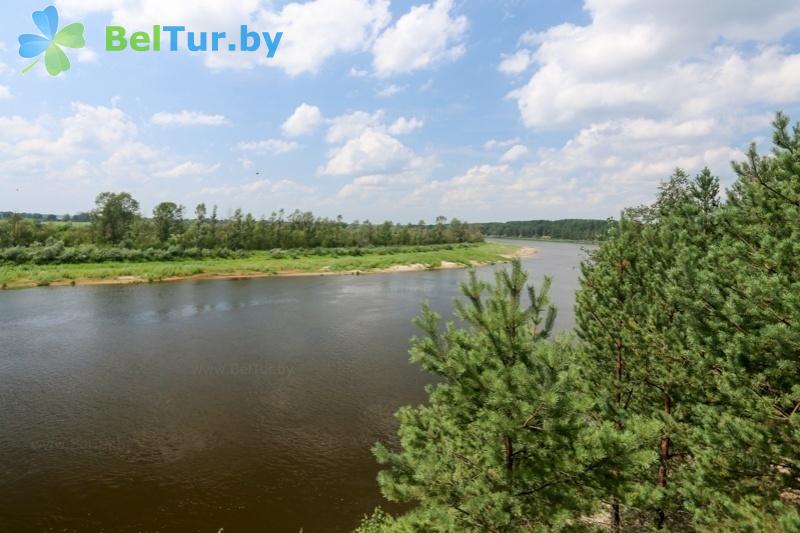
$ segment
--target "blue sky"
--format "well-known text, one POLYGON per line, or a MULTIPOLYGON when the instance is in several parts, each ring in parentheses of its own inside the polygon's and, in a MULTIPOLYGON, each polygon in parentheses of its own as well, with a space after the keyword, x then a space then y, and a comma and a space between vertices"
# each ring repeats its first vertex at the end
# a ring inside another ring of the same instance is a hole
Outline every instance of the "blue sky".
POLYGON ((658 184, 677 165, 695 173, 708 164, 728 184, 732 178, 728 161, 739 158, 751 139, 768 148, 770 116, 779 108, 800 117, 800 5, 784 0, 715 2, 610 0, 563 1, 549 0, 433 0, 425 1, 341 0, 265 1, 55 0, 63 25, 80 20, 86 27, 87 49, 68 51, 73 68, 55 79, 41 68, 19 75, 28 62, 18 56, 17 35, 37 32, 30 15, 49 3, 21 1, 4 6, 0 35, 0 210, 66 213, 90 209, 97 194, 107 190, 132 192, 148 213, 157 202, 171 199, 192 209, 197 203, 218 204, 223 214, 239 206, 260 216, 281 208, 311 210, 320 215, 405 222, 455 216, 472 221, 615 216, 622 207, 650 201, 658 184), (255 53, 113 53, 104 51, 104 26, 114 23, 133 31, 159 25, 184 24, 189 30, 238 32, 240 23, 258 31, 285 32, 274 59, 255 53))

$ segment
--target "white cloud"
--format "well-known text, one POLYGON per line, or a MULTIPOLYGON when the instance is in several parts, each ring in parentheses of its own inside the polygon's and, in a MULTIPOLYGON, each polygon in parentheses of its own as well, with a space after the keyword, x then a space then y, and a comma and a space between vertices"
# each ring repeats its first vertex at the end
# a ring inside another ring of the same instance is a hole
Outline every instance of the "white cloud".
POLYGON ((267 179, 262 179, 248 182, 236 185, 217 187, 206 187, 200 190, 199 194, 203 196, 224 196, 237 197, 242 199, 251 198, 265 193, 274 194, 296 192, 294 193, 310 194, 316 192, 315 188, 306 186, 300 183, 285 179, 274 181, 267 179))
POLYGON ((311 134, 323 123, 323 117, 319 108, 315 106, 303 103, 295 109, 293 113, 284 123, 282 127, 283 131, 287 136, 294 137, 311 134))
POLYGON ((337 53, 355 52, 365 50, 373 41, 380 30, 388 24, 390 17, 388 0, 317 0, 304 3, 294 3, 285 5, 279 13, 266 13, 262 19, 265 27, 280 28, 284 33, 285 42, 281 42, 281 48, 274 58, 275 65, 281 67, 290 75, 297 75, 306 72, 316 72, 326 59, 337 53))
POLYGON ((130 28, 148 28, 155 22, 163 24, 177 24, 205 30, 225 31, 230 35, 238 35, 240 24, 246 24, 261 31, 285 32, 274 58, 267 58, 265 53, 222 52, 202 54, 207 66, 213 69, 251 69, 258 66, 267 66, 280 68, 291 76, 317 72, 324 62, 335 55, 368 50, 378 33, 391 21, 388 0, 313 0, 283 4, 279 9, 273 8, 273 2, 260 0, 241 0, 234 2, 222 2, 216 0, 173 1, 151 0, 61 0, 56 3, 66 17, 80 17, 96 12, 110 12, 114 23, 130 28))
POLYGON ((433 3, 414 6, 391 27, 385 30, 375 42, 373 48, 373 67, 378 76, 388 76, 427 68, 444 61, 455 60, 465 52, 463 40, 468 28, 468 20, 464 15, 454 17, 451 13, 453 6, 453 0, 437 0, 433 3))
POLYGON ((403 117, 399 117, 388 129, 389 133, 393 135, 402 135, 409 134, 424 126, 424 122, 416 117, 411 117, 410 119, 403 117))
POLYGON ((400 193, 401 194, 406 193, 410 187, 421 184, 425 182, 425 177, 421 174, 414 171, 407 171, 394 174, 378 174, 362 176, 355 179, 341 188, 336 197, 341 199, 352 198, 357 198, 363 200, 367 200, 375 196, 400 193))
POLYGON ((366 128, 373 128, 377 129, 381 128, 382 121, 385 113, 380 110, 371 114, 364 111, 357 111, 335 117, 329 121, 330 125, 326 137, 328 143, 334 144, 348 140, 359 136, 366 128))
POLYGON ((413 168, 422 164, 422 160, 416 157, 412 151, 395 138, 378 130, 368 128, 362 132, 360 136, 350 140, 337 150, 332 153, 325 167, 320 172, 325 175, 362 175, 392 172, 413 168))
POLYGON ((20 116, 4 117, 0 116, 0 142, 5 141, 17 141, 30 138, 41 137, 45 135, 46 130, 41 124, 27 120, 20 116))
POLYGON ((331 144, 337 144, 360 136, 365 130, 370 129, 396 136, 409 134, 423 127, 425 122, 416 117, 400 117, 388 126, 384 121, 386 113, 382 110, 370 113, 361 110, 341 115, 329 120, 329 127, 326 137, 326 141, 331 144))
POLYGON ((292 141, 287 141, 279 139, 266 139, 266 140, 251 142, 246 142, 240 143, 237 147, 238 150, 277 155, 288 153, 297 149, 301 146, 297 143, 292 141))
POLYGON ((151 123, 164 126, 170 125, 187 126, 220 126, 228 123, 227 119, 222 115, 213 115, 189 111, 182 111, 178 113, 158 112, 151 117, 151 123))
POLYGON ((89 151, 92 147, 113 148, 136 136, 138 131, 134 121, 120 109, 101 106, 94 106, 83 103, 72 103, 73 115, 64 121, 63 135, 56 141, 60 146, 89 151))
MULTIPOLYGON (((408 194, 416 203, 435 197, 441 210, 475 217, 479 212, 491 217, 497 205, 503 205, 505 217, 523 216, 533 208, 537 208, 537 216, 558 217, 568 212, 575 216, 589 216, 602 217, 619 212, 622 208, 652 200, 656 185, 679 166, 695 173, 706 166, 721 172, 724 180, 730 178, 729 161, 742 159, 742 152, 727 145, 726 139, 741 134, 738 117, 727 123, 713 123, 703 119, 682 121, 669 120, 659 121, 640 118, 613 120, 593 124, 581 129, 560 148, 539 149, 532 162, 517 170, 506 164, 475 165, 463 174, 450 179, 429 182, 408 194)), ((743 122, 759 123, 754 119, 744 118, 743 122)))
POLYGON ((408 86, 404 85, 402 86, 394 84, 391 84, 377 91, 377 95, 380 97, 387 98, 393 96, 406 90, 408 86))
POLYGON ((522 49, 512 54, 506 55, 505 54, 497 69, 502 73, 508 75, 517 75, 527 70, 533 61, 533 57, 531 51, 526 49, 522 49))
POLYGON ((358 69, 352 66, 349 72, 349 76, 355 78, 364 78, 368 76, 370 71, 358 69))
MULTIPOLYGON (((220 164, 205 161, 191 154, 180 154, 170 149, 151 146, 142 141, 134 120, 120 108, 74 103, 71 112, 61 117, 45 115, 35 118, 16 116, 0 116, 0 198, 13 198, 15 209, 38 210, 44 212, 71 212, 89 208, 95 196, 102 191, 129 191, 141 202, 143 211, 151 209, 157 202, 169 200, 188 205, 195 201, 215 201, 219 195, 221 209, 244 207, 256 212, 290 205, 310 209, 320 206, 321 198, 314 196, 316 189, 290 180, 280 179, 233 185, 214 175, 223 168, 220 164), (194 190, 205 189, 208 195, 202 196, 194 190)), ((247 166, 246 153, 241 153, 243 164, 247 166)))
POLYGON ((173 168, 157 173, 159 177, 173 178, 191 176, 198 176, 211 174, 217 171, 221 165, 219 164, 208 165, 196 162, 188 161, 175 166, 173 168))
POLYGON ((528 34, 522 39, 526 44, 539 46, 532 55, 537 68, 527 85, 512 92, 510 96, 517 100, 523 120, 528 127, 547 127, 643 113, 689 117, 704 113, 722 113, 753 104, 777 105, 800 98, 800 56, 774 44, 785 32, 800 26, 800 5, 793 1, 704 3, 682 0, 669 1, 587 0, 585 4, 592 22, 585 26, 562 24, 537 34, 528 34), (756 40, 759 45, 746 52, 732 44, 756 40))
POLYGON ((8 99, 12 98, 12 95, 10 89, 6 86, 0 85, 0 100, 8 99))
POLYGON ((163 195, 169 193, 178 201, 185 190, 180 190, 182 178, 194 179, 217 170, 220 165, 206 165, 193 162, 189 158, 147 145, 140 140, 136 123, 122 109, 76 102, 72 104, 71 114, 60 118, 47 115, 32 119, 16 116, 0 118, 0 197, 14 190, 15 201, 41 210, 60 212, 66 210, 86 209, 98 192, 105 190, 126 190, 132 192, 145 204, 164 200, 163 195), (48 195, 40 194, 46 188, 48 195), (174 178, 167 181, 162 178, 174 178))
POLYGON ((514 162, 527 155, 529 152, 528 148, 522 145, 517 144, 513 146, 507 151, 503 155, 500 159, 501 162, 514 162))
POLYGON ((92 63, 97 62, 98 58, 96 52, 90 48, 84 47, 77 52, 77 58, 78 62, 85 63, 92 63))
POLYGON ((511 139, 501 140, 491 139, 484 144, 484 150, 490 150, 507 148, 519 143, 520 139, 517 137, 511 139))

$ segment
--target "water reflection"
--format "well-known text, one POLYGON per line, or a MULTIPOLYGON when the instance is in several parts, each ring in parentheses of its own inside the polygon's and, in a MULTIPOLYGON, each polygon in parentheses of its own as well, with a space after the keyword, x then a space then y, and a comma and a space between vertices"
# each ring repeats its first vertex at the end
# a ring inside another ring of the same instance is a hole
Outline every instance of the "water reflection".
MULTIPOLYGON (((204 281, 146 285, 39 289, 0 292, 0 531, 81 530, 203 530, 346 531, 375 506, 383 504, 374 479, 378 469, 368 449, 377 440, 393 439, 394 411, 403 404, 422 402, 428 377, 408 362, 408 339, 416 332, 410 322, 424 299, 446 316, 467 272, 454 270, 365 276, 278 278, 237 281, 204 281)), ((523 262, 537 282, 545 273, 555 277, 551 295, 560 308, 557 329, 572 327, 571 309, 581 248, 572 244, 535 243, 542 253, 523 262)), ((491 278, 492 268, 480 269, 480 277, 491 278)))

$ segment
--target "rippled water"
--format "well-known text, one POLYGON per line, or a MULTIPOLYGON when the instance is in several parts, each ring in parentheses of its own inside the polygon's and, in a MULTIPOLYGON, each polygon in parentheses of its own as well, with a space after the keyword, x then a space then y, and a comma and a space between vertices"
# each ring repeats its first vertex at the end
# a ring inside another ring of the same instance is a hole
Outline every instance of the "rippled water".
MULTIPOLYGON (((392 439, 395 426, 392 415, 400 405, 425 401, 423 386, 431 379, 407 361, 408 340, 416 332, 410 321, 425 298, 446 315, 466 271, 438 271, 363 276, 280 278, 234 281, 205 281, 146 285, 36 289, 0 292, 0 531, 240 531, 348 531, 377 504, 394 510, 381 499, 375 479, 378 468, 369 450, 374 441, 392 439)), ((561 310, 557 325, 561 330, 573 326, 571 307, 582 247, 573 244, 533 243, 541 252, 523 262, 536 281, 545 273, 555 276, 552 296, 561 310)), ((479 275, 490 278, 493 269, 485 268, 479 275)))

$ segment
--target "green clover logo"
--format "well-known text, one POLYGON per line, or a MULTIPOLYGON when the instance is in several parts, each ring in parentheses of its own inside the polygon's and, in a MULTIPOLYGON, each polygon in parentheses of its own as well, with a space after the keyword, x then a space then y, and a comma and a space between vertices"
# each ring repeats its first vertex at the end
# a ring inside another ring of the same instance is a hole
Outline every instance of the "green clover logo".
POLYGON ((25 34, 19 36, 19 42, 20 46, 19 53, 23 58, 37 58, 34 62, 23 70, 22 74, 28 73, 39 61, 44 52, 46 70, 52 76, 56 76, 70 69, 70 63, 69 59, 61 47, 76 48, 76 49, 85 47, 84 30, 84 25, 80 23, 71 24, 58 31, 59 16, 57 10, 54 6, 50 6, 42 11, 33 12, 32 19, 43 35, 25 34))

